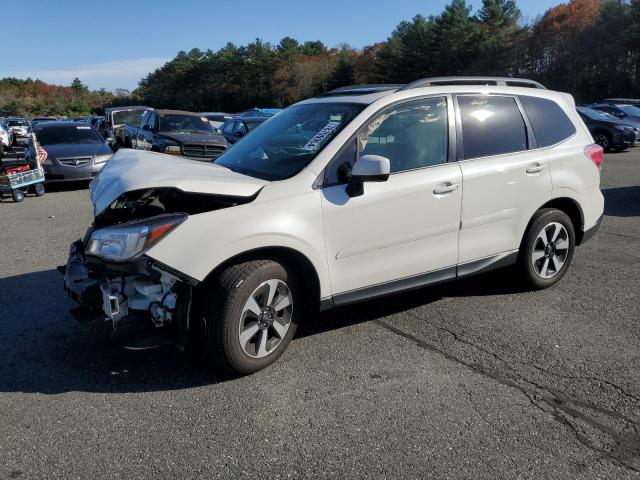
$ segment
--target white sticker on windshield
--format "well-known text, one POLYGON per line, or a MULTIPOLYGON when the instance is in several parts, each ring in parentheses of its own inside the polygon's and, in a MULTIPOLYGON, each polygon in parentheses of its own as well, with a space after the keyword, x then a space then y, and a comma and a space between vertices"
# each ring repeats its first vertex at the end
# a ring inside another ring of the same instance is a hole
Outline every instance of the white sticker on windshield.
POLYGON ((334 131, 340 124, 340 122, 331 121, 314 136, 306 145, 302 147, 305 150, 313 151, 316 147, 334 131))
POLYGON ((88 126, 77 126, 76 128, 79 130, 89 130, 92 128, 88 126))

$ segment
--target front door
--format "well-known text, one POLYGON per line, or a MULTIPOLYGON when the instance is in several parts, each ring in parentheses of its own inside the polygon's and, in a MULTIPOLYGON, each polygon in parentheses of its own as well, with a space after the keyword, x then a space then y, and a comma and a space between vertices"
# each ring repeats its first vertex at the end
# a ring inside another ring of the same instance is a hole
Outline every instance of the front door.
POLYGON ((447 97, 430 97, 398 104, 384 110, 367 123, 352 142, 334 160, 327 169, 322 199, 326 247, 334 297, 337 304, 362 298, 454 277, 458 254, 458 237, 462 196, 462 176, 459 164, 449 162, 449 139, 453 132, 449 123, 451 104, 447 97), (349 197, 339 175, 350 167, 357 155, 374 154, 390 158, 391 174, 387 182, 365 183, 362 196, 349 197), (347 154, 346 164, 341 155, 347 154))

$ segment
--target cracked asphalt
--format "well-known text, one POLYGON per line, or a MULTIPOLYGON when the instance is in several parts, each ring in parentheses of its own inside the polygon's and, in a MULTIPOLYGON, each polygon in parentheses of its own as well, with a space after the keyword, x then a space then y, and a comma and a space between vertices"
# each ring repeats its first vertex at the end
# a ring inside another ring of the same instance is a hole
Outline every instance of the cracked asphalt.
POLYGON ((569 273, 557 287, 541 292, 522 291, 506 270, 332 311, 309 320, 283 357, 272 367, 244 379, 221 378, 176 350, 127 351, 110 342, 108 325, 100 322, 81 326, 73 322, 56 266, 65 263, 68 244, 82 235, 92 216, 84 186, 65 187, 38 199, 30 197, 21 205, 0 201, 0 478, 326 478, 623 479, 640 477, 640 149, 606 156, 601 182, 606 199, 605 219, 597 238, 578 250, 569 273))

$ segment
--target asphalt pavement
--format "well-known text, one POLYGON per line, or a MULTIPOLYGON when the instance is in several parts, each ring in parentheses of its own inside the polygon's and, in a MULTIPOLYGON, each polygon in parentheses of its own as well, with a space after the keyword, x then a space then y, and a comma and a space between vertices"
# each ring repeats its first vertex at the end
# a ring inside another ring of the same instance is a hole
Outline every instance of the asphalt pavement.
POLYGON ((572 267, 559 286, 537 293, 519 288, 506 270, 340 309, 311 318, 277 364, 254 375, 237 379, 220 377, 182 353, 170 348, 147 351, 125 351, 109 339, 109 325, 100 322, 79 326, 67 312, 73 306, 62 291, 62 278, 55 268, 66 261, 68 245, 83 234, 92 217, 85 184, 60 187, 41 198, 27 197, 21 205, 6 199, 0 202, 0 478, 334 478, 613 479, 638 478, 640 465, 640 149, 606 156, 602 177, 606 206, 604 224, 595 239, 577 250, 572 267))

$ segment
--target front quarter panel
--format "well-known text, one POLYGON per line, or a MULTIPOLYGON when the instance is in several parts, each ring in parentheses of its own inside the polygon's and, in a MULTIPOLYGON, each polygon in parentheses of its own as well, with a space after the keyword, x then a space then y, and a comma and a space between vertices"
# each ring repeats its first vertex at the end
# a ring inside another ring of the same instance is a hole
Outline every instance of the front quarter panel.
POLYGON ((300 182, 285 181, 268 184, 254 202, 211 212, 191 216, 180 226, 147 252, 148 256, 201 282, 218 266, 235 256, 261 248, 282 247, 293 249, 306 256, 314 266, 319 278, 322 297, 330 296, 330 286, 325 251, 321 207, 321 191, 311 189, 312 181, 305 181, 306 188, 296 189, 300 182), (290 190, 298 190, 297 194, 290 190))

